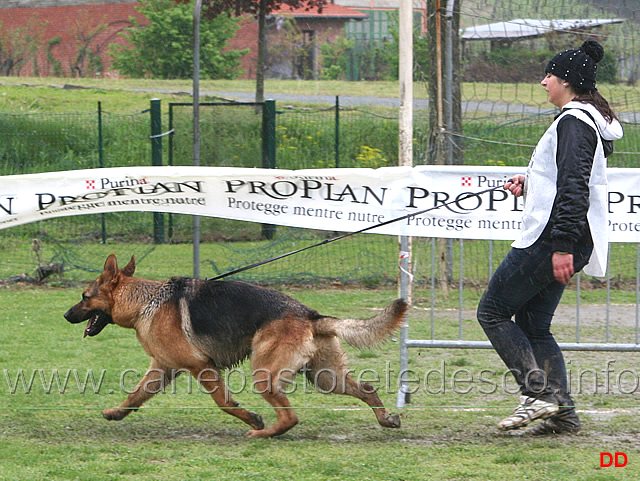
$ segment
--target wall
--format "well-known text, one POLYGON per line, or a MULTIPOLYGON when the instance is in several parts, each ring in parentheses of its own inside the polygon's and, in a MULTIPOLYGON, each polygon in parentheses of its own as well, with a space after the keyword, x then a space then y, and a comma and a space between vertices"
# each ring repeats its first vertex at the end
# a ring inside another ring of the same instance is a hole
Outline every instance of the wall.
POLYGON ((105 1, 100 4, 86 4, 86 1, 62 0, 16 0, 1 3, 0 12, 0 21, 4 43, 17 29, 21 29, 36 38, 37 53, 28 56, 17 72, 11 74, 48 76, 56 73, 56 60, 64 75, 72 77, 96 75, 105 75, 110 71, 111 61, 107 53, 110 44, 114 43, 121 44, 125 43, 118 34, 131 25, 129 18, 134 17, 143 24, 147 20, 134 9, 137 2, 123 0, 116 2, 105 1), (87 59, 78 59, 78 53, 83 46, 88 46, 92 52, 98 55, 102 61, 102 69, 97 72, 87 72, 87 59), (50 47, 46 45, 56 37, 60 39, 59 43, 50 47))

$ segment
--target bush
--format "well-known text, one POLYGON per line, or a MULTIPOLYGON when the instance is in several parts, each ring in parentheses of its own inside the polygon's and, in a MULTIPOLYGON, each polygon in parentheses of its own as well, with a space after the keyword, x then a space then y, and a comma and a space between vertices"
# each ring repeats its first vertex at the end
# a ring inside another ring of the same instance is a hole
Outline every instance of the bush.
POLYGON ((527 50, 522 48, 500 47, 493 49, 481 58, 468 64, 464 72, 463 80, 469 82, 522 83, 528 83, 540 81, 544 74, 544 69, 548 61, 554 54, 548 50, 536 51, 527 50))
POLYGON ((347 39, 343 37, 337 37, 333 43, 325 43, 321 45, 322 63, 323 69, 320 76, 324 80, 341 80, 345 79, 346 74, 348 67, 348 59, 347 52, 355 47, 355 41, 352 39, 347 39))
MULTIPOLYGON (((136 78, 153 78, 172 79, 191 78, 193 74, 193 29, 192 6, 186 3, 176 4, 170 0, 144 0, 136 7, 149 21, 149 25, 141 25, 132 17, 133 27, 126 28, 122 35, 131 46, 112 44, 109 53, 114 57, 113 66, 123 74, 136 78), (158 55, 160 48, 163 54, 158 55)), ((210 20, 202 21, 200 33, 200 74, 203 79, 233 79, 241 74, 239 58, 246 54, 248 50, 224 50, 237 31, 239 20, 225 15, 220 15, 210 20)))

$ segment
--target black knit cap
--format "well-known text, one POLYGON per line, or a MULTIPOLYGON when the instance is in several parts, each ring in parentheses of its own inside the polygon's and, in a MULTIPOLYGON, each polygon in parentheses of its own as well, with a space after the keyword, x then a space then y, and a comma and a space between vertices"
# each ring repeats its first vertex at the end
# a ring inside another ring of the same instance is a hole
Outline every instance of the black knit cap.
POLYGON ((596 85, 597 63, 604 57, 604 48, 596 41, 591 39, 586 41, 577 49, 569 49, 557 54, 550 60, 545 69, 545 73, 550 73, 570 83, 574 88, 590 90, 597 90, 596 85))

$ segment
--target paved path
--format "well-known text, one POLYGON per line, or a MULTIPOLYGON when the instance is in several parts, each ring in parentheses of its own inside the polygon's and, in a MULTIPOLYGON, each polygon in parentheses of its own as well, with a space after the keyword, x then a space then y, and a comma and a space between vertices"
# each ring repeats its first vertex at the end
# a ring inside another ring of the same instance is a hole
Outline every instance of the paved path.
MULTIPOLYGON (((553 109, 505 102, 477 101, 464 101, 462 107, 464 112, 504 113, 519 114, 547 114, 552 113, 553 109)), ((399 108, 399 97, 343 96, 339 96, 340 106, 346 107, 369 106, 380 106, 394 108, 399 108)), ((331 95, 266 94, 264 98, 276 100, 277 104, 296 103, 304 103, 328 105, 335 105, 335 96, 331 95)), ((253 102, 255 98, 255 92, 233 92, 202 90, 199 95, 217 97, 228 100, 253 102)), ((413 105, 415 110, 428 110, 429 99, 414 99, 413 105)), ((178 91, 167 89, 153 89, 154 92, 171 94, 180 93, 191 95, 191 91, 178 91)), ((129 89, 136 91, 149 91, 149 89, 129 89)))
MULTIPOLYGON (((495 114, 541 115, 546 116, 553 115, 557 110, 546 105, 542 106, 534 106, 516 103, 485 101, 470 101, 462 101, 462 110, 464 114, 474 113, 495 114)), ((399 98, 393 97, 347 96, 340 96, 339 102, 342 107, 379 106, 394 108, 399 108, 399 98)), ((324 105, 335 105, 335 96, 331 95, 268 94, 264 98, 276 100, 279 105, 290 103, 302 103, 324 105)), ((255 98, 255 92, 233 92, 201 90, 200 95, 205 96, 217 97, 227 100, 252 102, 255 98)), ((146 92, 150 91, 169 94, 183 94, 192 95, 190 90, 130 88, 126 90, 146 92)), ((622 113, 618 115, 622 121, 634 123, 640 122, 640 111, 630 113, 622 113)), ((414 110, 428 110, 429 99, 414 99, 414 110)), ((74 88, 74 85, 66 85, 62 88, 74 88)))

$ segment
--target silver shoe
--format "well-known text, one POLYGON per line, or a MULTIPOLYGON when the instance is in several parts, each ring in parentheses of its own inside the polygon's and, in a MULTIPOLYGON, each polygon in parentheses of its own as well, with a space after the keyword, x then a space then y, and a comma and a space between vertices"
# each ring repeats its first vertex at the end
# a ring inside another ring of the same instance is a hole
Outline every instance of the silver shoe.
POLYGON ((545 419, 557 413, 559 409, 558 405, 531 397, 522 395, 520 398, 520 404, 512 414, 498 423, 498 428, 504 431, 516 429, 523 427, 537 419, 545 419))

